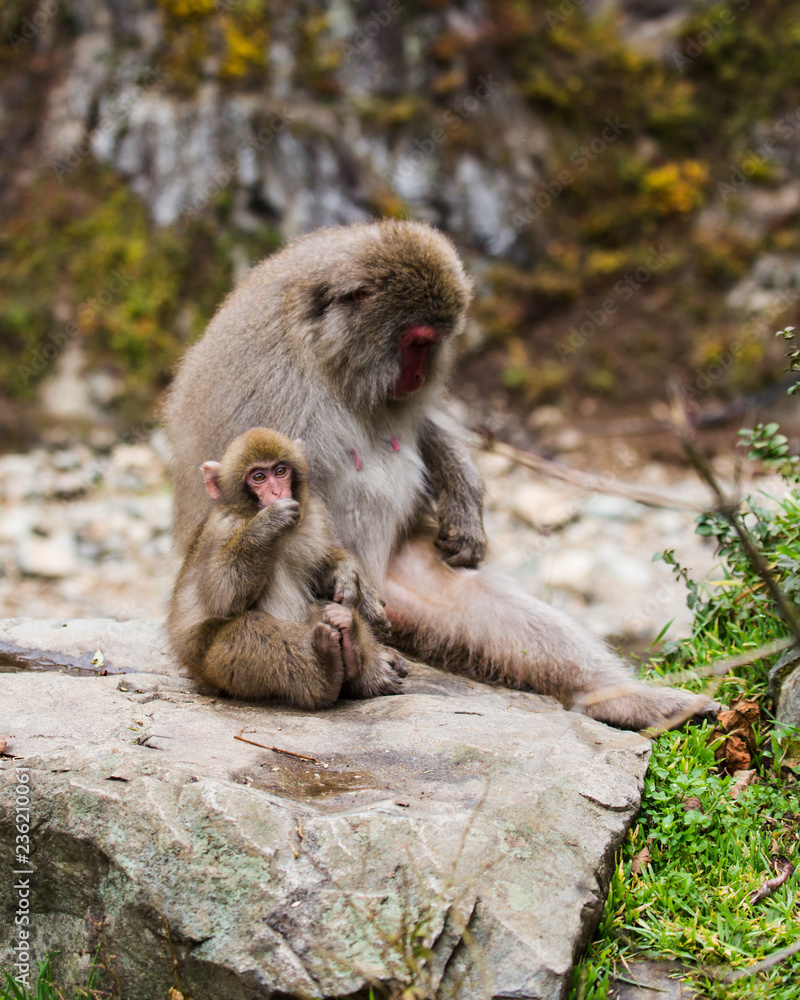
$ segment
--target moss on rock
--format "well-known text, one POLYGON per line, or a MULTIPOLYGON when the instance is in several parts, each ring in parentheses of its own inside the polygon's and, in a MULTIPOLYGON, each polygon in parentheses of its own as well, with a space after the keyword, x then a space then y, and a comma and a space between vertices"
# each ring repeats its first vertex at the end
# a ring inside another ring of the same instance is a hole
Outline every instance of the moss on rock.
POLYGON ((274 248, 277 241, 270 230, 258 238, 234 233, 220 208, 197 220, 159 229, 150 222, 146 208, 124 183, 107 170, 87 162, 72 173, 68 187, 45 173, 25 192, 13 214, 5 220, 6 251, 0 259, 0 388, 11 396, 25 401, 51 371, 62 350, 70 343, 80 343, 92 367, 104 367, 120 376, 124 390, 115 405, 122 420, 137 420, 152 407, 154 397, 167 382, 170 369, 187 345, 198 335, 231 285, 231 247, 242 244, 252 260, 274 248))

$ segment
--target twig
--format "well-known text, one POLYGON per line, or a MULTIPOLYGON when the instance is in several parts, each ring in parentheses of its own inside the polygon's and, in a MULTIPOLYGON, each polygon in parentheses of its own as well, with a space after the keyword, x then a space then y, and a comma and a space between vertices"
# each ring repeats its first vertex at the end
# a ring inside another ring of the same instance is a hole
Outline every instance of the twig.
POLYGON ((783 619, 793 633, 796 639, 800 641, 800 621, 793 606, 773 575, 765 559, 742 522, 739 512, 739 503, 725 496, 707 457, 695 444, 693 438, 694 434, 689 415, 679 389, 673 385, 669 385, 676 432, 688 458, 702 480, 710 487, 717 501, 717 510, 733 528, 752 567, 764 582, 783 619))
POLYGON ((169 922, 166 917, 162 916, 165 932, 167 945, 172 964, 173 972, 173 977, 175 986, 182 997, 183 991, 181 984, 179 969, 179 964, 172 940, 169 922))
POLYGON ((281 754, 315 763, 321 763, 319 760, 311 756, 305 755, 284 749, 279 748, 275 746, 269 746, 247 739, 241 735, 245 731, 244 728, 234 737, 234 739, 265 749, 281 754))
POLYGON ((587 437, 640 436, 667 432, 671 430, 671 424, 668 420, 649 417, 624 417, 626 418, 613 419, 602 421, 593 421, 591 426, 580 426, 581 433, 587 437))
POLYGON ((787 959, 800 952, 800 939, 791 945, 777 952, 765 959, 748 968, 731 973, 722 978, 725 983, 731 983, 763 972, 781 963, 787 959))
POLYGON ((632 681, 615 685, 611 685, 595 690, 579 694, 575 699, 572 705, 573 709, 585 709, 606 701, 636 693, 637 685, 632 681))
POLYGON ((667 499, 663 494, 635 485, 609 481, 601 474, 590 474, 542 457, 499 441, 473 434, 468 436, 468 443, 476 449, 492 452, 505 456, 517 464, 551 477, 581 487, 587 491, 616 496, 631 500, 651 507, 700 513, 704 510, 704 506, 675 498, 667 499))
POLYGON ((797 640, 793 638, 774 640, 756 648, 730 657, 726 657, 715 661, 710 664, 687 671, 682 671, 670 674, 669 679, 671 683, 682 683, 687 680, 702 677, 723 676, 735 668, 746 665, 792 647, 796 644, 797 640))
MULTIPOLYGON (((731 670, 792 647, 797 644, 794 638, 773 641, 756 648, 731 657, 726 657, 706 666, 687 671, 671 673, 668 678, 671 683, 681 683, 701 677, 722 677, 731 670)), ((696 700, 684 709, 664 719, 661 723, 642 730, 640 734, 648 738, 655 738, 692 718, 707 704, 718 683, 713 682, 702 694, 698 694, 696 700)), ((635 691, 635 685, 631 683, 624 683, 581 694, 574 701, 573 708, 584 710, 596 704, 627 695, 635 691)))
POLYGON ((627 978, 616 973, 613 977, 614 983, 619 982, 634 986, 638 989, 647 991, 665 993, 669 991, 665 988, 657 987, 651 984, 642 982, 631 978, 627 978))

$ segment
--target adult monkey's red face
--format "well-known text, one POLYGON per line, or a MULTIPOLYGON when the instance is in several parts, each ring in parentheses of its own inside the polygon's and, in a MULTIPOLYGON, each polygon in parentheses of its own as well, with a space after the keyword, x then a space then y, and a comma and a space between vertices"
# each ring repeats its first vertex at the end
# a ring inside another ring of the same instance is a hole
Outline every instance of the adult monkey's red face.
POLYGON ((430 362, 430 354, 433 347, 440 339, 436 331, 430 326, 416 326, 410 328, 403 333, 399 341, 401 366, 400 374, 394 389, 394 398, 401 399, 421 388, 427 376, 430 362))
MULTIPOLYGON (((443 387, 452 366, 454 354, 453 340, 463 331, 472 287, 454 247, 441 234, 422 224, 389 221, 370 230, 369 240, 362 239, 359 227, 342 227, 340 250, 334 255, 307 255, 307 282, 294 271, 286 280, 284 301, 297 311, 304 349, 308 350, 310 366, 319 369, 332 389, 353 411, 373 412, 390 403, 395 409, 443 387)), ((307 239, 310 249, 315 237, 307 239)))

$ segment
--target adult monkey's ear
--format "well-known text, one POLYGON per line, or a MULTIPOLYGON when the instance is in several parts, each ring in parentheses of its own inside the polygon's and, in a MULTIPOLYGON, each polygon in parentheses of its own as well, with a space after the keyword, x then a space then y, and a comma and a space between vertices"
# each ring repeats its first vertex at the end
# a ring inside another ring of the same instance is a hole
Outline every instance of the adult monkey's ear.
POLYGON ((223 499, 223 495, 220 476, 221 464, 215 461, 206 461, 200 468, 203 474, 207 491, 212 500, 218 501, 223 499))

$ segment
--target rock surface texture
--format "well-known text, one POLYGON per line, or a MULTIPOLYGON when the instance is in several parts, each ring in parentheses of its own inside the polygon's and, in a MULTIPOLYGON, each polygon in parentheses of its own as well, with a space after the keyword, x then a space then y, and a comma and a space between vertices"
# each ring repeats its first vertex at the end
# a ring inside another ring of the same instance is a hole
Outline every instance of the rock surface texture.
MULTIPOLYGON (((10 858, 14 832, 11 814, 17 766, 24 763, 31 777, 34 958, 58 948, 61 979, 80 979, 99 941, 127 997, 162 996, 173 983, 173 958, 181 988, 198 1000, 349 996, 373 983, 418 984, 432 997, 564 998, 569 988, 571 967, 599 917, 616 850, 638 806, 650 746, 646 740, 565 711, 551 699, 495 688, 414 665, 403 696, 338 704, 331 711, 310 715, 273 704, 252 704, 200 695, 165 657, 160 632, 154 623, 15 619, 0 624, 6 668, 34 655, 57 662, 63 671, 13 670, 0 675, 0 731, 17 760, 0 760, 0 827, 3 855, 10 858), (85 670, 99 649, 106 669, 130 672, 103 676, 67 675, 70 660, 85 670)), ((4 882, 0 961, 9 965, 14 898, 4 882)))
POLYGON ((776 711, 776 716, 779 721, 791 726, 800 727, 800 666, 790 673, 781 686, 780 698, 776 711))
POLYGON ((800 653, 795 649, 790 649, 780 657, 773 667, 770 676, 770 694, 775 705, 775 714, 778 721, 786 725, 800 727, 800 653))
MULTIPOLYGON (((437 68, 426 49, 446 30, 466 54, 487 29, 483 8, 472 3, 466 12, 404 9, 402 3, 384 7, 380 17, 350 0, 317 8, 316 28, 303 27, 309 15, 302 5, 272 5, 262 71, 267 86, 234 91, 202 72, 190 94, 175 92, 175 73, 160 64, 159 55, 166 43, 163 5, 144 0, 126 4, 77 0, 72 6, 75 30, 65 75, 48 95, 43 150, 56 169, 68 175, 87 152, 129 180, 160 226, 204 213, 219 193, 233 184, 234 211, 239 224, 247 228, 277 224, 286 236, 321 226, 367 220, 392 190, 423 217, 447 217, 451 233, 468 235, 491 256, 526 249, 510 219, 509 205, 525 204, 529 185, 539 177, 536 160, 546 149, 547 135, 540 121, 505 82, 488 72, 452 105, 433 142, 426 131, 385 126, 380 117, 384 105, 406 100, 401 125, 415 105, 408 93, 433 93, 437 68), (335 74, 335 90, 348 94, 349 101, 321 102, 317 92, 300 81, 319 59, 335 74), (471 153, 457 142, 466 122, 481 140, 471 153), (309 32, 324 28, 311 53, 309 32)), ((465 53, 451 86, 466 85, 468 61, 465 53)))

